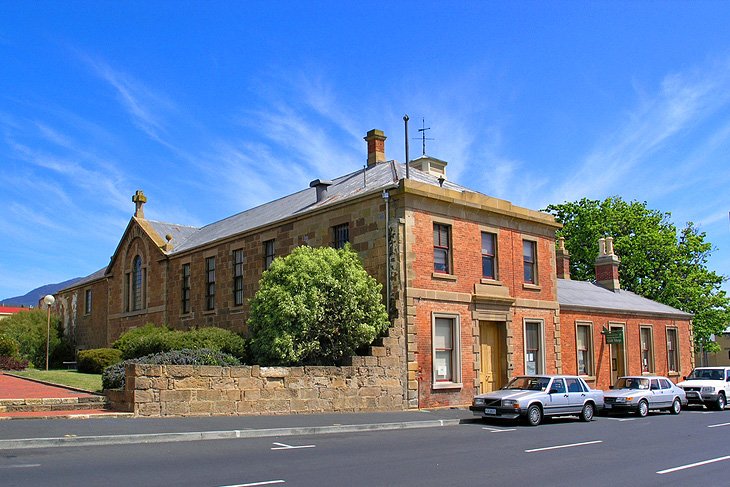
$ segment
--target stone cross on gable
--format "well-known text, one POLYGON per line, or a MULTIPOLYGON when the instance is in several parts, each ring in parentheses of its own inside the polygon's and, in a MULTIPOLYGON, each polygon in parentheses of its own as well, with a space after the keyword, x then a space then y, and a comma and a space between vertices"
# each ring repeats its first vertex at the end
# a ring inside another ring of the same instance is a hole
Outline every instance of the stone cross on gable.
POLYGON ((134 217, 144 219, 144 215, 143 206, 148 201, 142 190, 137 190, 133 196, 131 201, 135 203, 135 210, 134 217))

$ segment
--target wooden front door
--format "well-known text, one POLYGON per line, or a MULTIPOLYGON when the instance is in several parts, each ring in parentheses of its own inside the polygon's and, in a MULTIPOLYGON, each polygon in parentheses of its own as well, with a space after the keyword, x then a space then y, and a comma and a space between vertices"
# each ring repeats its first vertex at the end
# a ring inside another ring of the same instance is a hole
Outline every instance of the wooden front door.
POLYGON ((610 326, 610 331, 617 331, 619 330, 624 331, 624 342, 619 344, 610 344, 610 350, 611 376, 611 385, 615 384, 616 380, 620 377, 625 375, 625 331, 623 326, 610 326))
POLYGON ((502 323, 494 322, 480 321, 480 392, 483 393, 498 390, 503 384, 503 377, 504 369, 502 365, 504 356, 505 346, 503 342, 502 323))

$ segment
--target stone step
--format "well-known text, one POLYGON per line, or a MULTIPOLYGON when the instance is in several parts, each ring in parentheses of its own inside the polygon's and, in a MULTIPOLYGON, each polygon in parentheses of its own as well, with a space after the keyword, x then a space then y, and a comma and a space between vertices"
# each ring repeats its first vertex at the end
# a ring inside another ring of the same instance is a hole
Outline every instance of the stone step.
POLYGON ((36 412, 51 411, 74 410, 89 410, 108 409, 108 404, 105 396, 86 396, 84 397, 60 398, 38 398, 16 399, 0 399, 0 412, 36 412))

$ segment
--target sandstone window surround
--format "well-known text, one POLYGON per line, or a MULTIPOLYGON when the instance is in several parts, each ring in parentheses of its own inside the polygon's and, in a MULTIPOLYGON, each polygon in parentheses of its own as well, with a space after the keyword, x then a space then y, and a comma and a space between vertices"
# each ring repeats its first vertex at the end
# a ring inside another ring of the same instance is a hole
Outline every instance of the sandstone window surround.
POLYGON ((275 257, 275 239, 265 241, 263 244, 264 248, 264 270, 268 270, 275 257))
POLYGON ((461 377, 460 325, 460 318, 459 314, 432 313, 432 389, 462 388, 461 377))
POLYGON ((92 290, 90 289, 86 289, 85 292, 84 313, 87 315, 91 313, 92 309, 92 290))
POLYGON ((131 272, 125 273, 125 312, 131 312, 140 311, 146 308, 146 269, 142 264, 142 258, 137 254, 133 259, 131 272))
POLYGON ((181 269, 181 313, 186 314, 190 313, 191 309, 190 304, 190 293, 191 289, 190 278, 191 277, 190 270, 190 263, 183 263, 181 269))
POLYGON ((524 341, 525 363, 525 374, 541 374, 545 373, 544 341, 543 328, 543 322, 540 320, 524 320, 524 341))
POLYGON ((592 323, 588 322, 576 322, 576 348, 577 370, 578 375, 589 376, 594 376, 593 346, 593 336, 592 323))
POLYGON ((346 223, 338 225, 332 227, 333 237, 333 245, 335 249, 339 249, 344 248, 345 244, 349 242, 349 223, 346 223))
POLYGON ((678 329, 674 327, 669 327, 666 329, 667 345, 667 364, 669 373, 679 374, 680 368, 680 361, 678 352, 679 348, 678 343, 678 329))
POLYGON ((233 266, 233 302, 234 306, 242 306, 244 302, 243 283, 244 285, 244 254, 242 249, 237 249, 233 251, 233 260, 232 258, 233 266))
POLYGON ((211 311, 215 309, 215 295, 216 291, 215 284, 216 280, 215 269, 215 257, 208 257, 205 259, 206 273, 206 310, 211 311))
POLYGON ((654 373, 654 364, 653 341, 653 331, 651 326, 640 326, 640 347, 641 367, 642 373, 654 373))
POLYGON ((497 280, 498 276, 497 270, 498 268, 497 259, 497 234, 490 232, 481 232, 481 243, 482 265, 482 279, 497 280))

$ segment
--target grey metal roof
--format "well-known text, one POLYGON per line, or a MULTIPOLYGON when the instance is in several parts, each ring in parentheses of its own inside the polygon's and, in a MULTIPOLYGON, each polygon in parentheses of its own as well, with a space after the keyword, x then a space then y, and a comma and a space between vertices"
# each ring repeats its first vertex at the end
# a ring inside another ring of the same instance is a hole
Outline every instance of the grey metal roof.
POLYGON ((59 290, 55 293, 60 293, 72 288, 80 287, 104 277, 107 268, 106 266, 91 274, 82 278, 75 282, 71 285, 59 290))
POLYGON ((584 309, 596 311, 608 311, 633 312, 641 314, 670 315, 686 319, 690 319, 693 315, 674 308, 640 296, 630 291, 622 290, 615 292, 611 291, 591 282, 557 279, 558 302, 561 307, 584 309))
POLYGON ((181 245, 191 236, 197 232, 199 228, 150 220, 149 220, 147 221, 153 228, 158 235, 164 240, 167 234, 172 235, 172 240, 173 248, 181 245))
MULTIPOLYGON (((395 184, 405 177, 405 165, 394 161, 388 161, 336 178, 327 189, 327 194, 324 200, 316 203, 316 188, 311 187, 210 224, 190 233, 182 243, 173 241, 174 247, 170 254, 180 253, 206 244, 301 214, 372 192, 380 191, 395 184)), ((409 168, 409 178, 419 182, 439 186, 439 178, 414 168, 409 168)), ((444 181, 442 187, 458 191, 473 191, 452 182, 444 181)))

